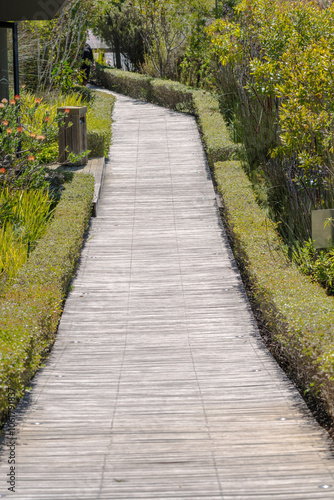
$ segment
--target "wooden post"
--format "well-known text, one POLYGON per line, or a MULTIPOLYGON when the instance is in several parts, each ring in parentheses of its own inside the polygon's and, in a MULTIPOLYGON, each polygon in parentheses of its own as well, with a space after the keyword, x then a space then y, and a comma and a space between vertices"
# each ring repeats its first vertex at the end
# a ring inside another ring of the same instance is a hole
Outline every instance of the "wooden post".
MULTIPOLYGON (((87 138, 86 119, 87 107, 67 106, 58 108, 58 112, 65 113, 65 110, 69 110, 64 119, 65 124, 59 127, 59 163, 67 162, 70 151, 76 155, 83 153, 87 148, 87 138)), ((83 165, 87 163, 89 157, 86 156, 78 161, 73 165, 83 165)))

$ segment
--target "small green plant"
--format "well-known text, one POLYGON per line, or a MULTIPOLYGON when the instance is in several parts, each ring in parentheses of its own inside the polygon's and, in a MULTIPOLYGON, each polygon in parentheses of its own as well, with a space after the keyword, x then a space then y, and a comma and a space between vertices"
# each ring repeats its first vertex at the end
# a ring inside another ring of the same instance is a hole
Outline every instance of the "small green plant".
POLYGON ((301 272, 306 275, 311 277, 312 281, 319 283, 326 291, 328 295, 334 295, 334 248, 330 248, 329 250, 316 250, 311 239, 303 244, 296 243, 292 253, 293 260, 298 266, 301 272))

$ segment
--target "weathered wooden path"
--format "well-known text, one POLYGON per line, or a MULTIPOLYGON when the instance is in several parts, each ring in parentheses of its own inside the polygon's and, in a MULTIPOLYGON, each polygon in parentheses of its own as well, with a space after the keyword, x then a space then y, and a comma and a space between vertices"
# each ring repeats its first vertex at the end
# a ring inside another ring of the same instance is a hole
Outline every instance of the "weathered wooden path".
MULTIPOLYGON (((79 270, 65 308, 54 350, 45 368, 36 376, 31 391, 16 411, 15 452, 15 494, 7 490, 9 446, 3 446, 0 470, 0 495, 17 500, 124 499, 295 500, 334 499, 334 461, 327 436, 309 415, 301 398, 262 344, 219 218, 214 192, 194 118, 119 96, 114 113, 113 145, 107 166, 98 215, 92 222, 90 236, 85 245, 79 270)), ((5 444, 10 444, 8 432, 5 444)))

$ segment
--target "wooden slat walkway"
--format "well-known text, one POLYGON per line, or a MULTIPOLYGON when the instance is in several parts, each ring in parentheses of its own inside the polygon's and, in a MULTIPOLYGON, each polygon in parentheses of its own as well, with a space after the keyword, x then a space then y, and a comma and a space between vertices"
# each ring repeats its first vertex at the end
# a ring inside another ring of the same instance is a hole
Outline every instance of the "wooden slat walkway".
POLYGON ((113 145, 105 176, 98 216, 92 220, 91 233, 83 251, 81 264, 63 314, 55 347, 46 367, 36 376, 31 391, 16 411, 16 494, 7 491, 9 447, 3 446, 0 470, 0 494, 20 500, 105 499, 278 500, 334 499, 334 461, 327 435, 310 416, 300 396, 262 344, 232 255, 219 219, 215 195, 194 118, 118 95, 114 114, 113 145))

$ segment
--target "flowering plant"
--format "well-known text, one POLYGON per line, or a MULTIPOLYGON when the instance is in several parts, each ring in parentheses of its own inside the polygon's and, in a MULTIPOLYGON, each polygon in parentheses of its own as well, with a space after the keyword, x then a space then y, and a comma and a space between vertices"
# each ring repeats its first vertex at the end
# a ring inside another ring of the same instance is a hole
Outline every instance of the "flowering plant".
POLYGON ((41 99, 36 98, 33 106, 25 107, 24 113, 21 117, 21 109, 20 102, 24 97, 24 92, 21 97, 18 95, 8 101, 7 99, 3 98, 0 103, 0 176, 5 178, 7 182, 13 182, 20 185, 35 183, 41 176, 43 169, 36 157, 46 145, 50 145, 56 141, 58 133, 58 124, 63 121, 64 114, 57 114, 55 121, 50 119, 50 113, 46 110, 43 112, 42 125, 35 118, 36 113, 41 103, 41 99))

